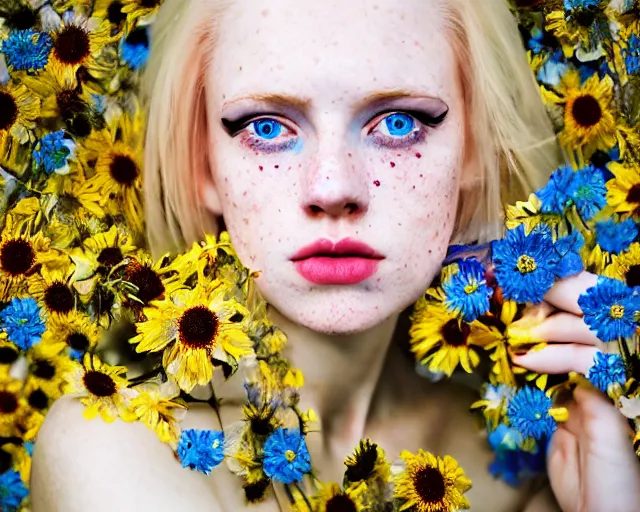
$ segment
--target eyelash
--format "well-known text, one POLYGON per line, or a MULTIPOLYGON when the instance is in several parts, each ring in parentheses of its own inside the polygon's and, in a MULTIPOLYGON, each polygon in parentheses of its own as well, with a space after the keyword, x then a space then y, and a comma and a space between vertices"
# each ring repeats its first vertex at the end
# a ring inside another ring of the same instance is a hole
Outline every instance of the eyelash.
MULTIPOLYGON (((380 117, 379 121, 368 131, 367 135, 372 135, 372 144, 377 147, 397 149, 409 147, 424 140, 429 129, 434 128, 443 122, 448 113, 448 109, 437 117, 420 111, 412 111, 390 110, 376 115, 373 119, 380 117), (398 137, 386 136, 374 131, 381 123, 394 114, 406 115, 417 121, 416 126, 406 136, 398 137)), ((299 138, 295 136, 283 142, 269 142, 265 139, 252 134, 246 130, 260 120, 272 120, 276 122, 282 127, 291 131, 286 124, 278 120, 276 116, 263 115, 259 117, 246 116, 239 120, 234 122, 222 120, 232 138, 242 133, 242 141, 253 150, 269 153, 288 151, 292 149, 298 144, 299 138)))

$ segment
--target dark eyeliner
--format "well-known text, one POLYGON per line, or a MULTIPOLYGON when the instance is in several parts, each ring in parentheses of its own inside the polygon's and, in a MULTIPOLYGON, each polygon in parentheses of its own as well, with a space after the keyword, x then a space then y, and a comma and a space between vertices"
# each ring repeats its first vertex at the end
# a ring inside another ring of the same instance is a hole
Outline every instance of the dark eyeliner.
POLYGON ((236 135, 249 124, 253 120, 259 117, 274 117, 278 116, 278 114, 267 112, 263 113, 253 113, 246 115, 234 120, 231 120, 226 118, 222 118, 221 122, 225 130, 232 137, 236 135))
POLYGON ((369 120, 367 124, 377 117, 387 114, 396 113, 404 113, 412 116, 426 126, 434 127, 442 123, 446 117, 449 111, 448 107, 444 112, 437 116, 434 116, 423 111, 406 109, 390 109, 379 112, 370 120, 369 120))

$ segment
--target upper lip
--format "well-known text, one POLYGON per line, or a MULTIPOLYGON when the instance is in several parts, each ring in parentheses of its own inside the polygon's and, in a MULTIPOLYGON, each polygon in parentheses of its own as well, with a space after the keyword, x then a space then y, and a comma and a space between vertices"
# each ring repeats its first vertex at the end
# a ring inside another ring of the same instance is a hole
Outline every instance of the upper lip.
POLYGON ((350 238, 346 238, 336 242, 326 239, 320 239, 302 248, 294 254, 291 260, 296 261, 306 259, 311 257, 324 256, 342 257, 350 256, 374 259, 383 259, 384 257, 365 243, 350 238))

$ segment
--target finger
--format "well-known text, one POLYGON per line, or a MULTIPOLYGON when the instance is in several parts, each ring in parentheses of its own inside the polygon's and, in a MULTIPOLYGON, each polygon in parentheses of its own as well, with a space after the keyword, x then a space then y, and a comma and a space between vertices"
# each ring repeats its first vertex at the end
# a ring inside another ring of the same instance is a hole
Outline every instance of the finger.
POLYGON ((598 276, 587 272, 581 272, 580 274, 557 281, 545 295, 544 300, 548 302, 557 308, 574 314, 580 316, 582 315, 582 311, 578 304, 579 297, 589 288, 596 285, 598 276))
POLYGON ((605 344, 598 339, 595 332, 591 331, 587 324, 584 322, 582 317, 569 313, 556 313, 530 328, 530 336, 541 341, 563 343, 575 343, 600 347, 605 344))
POLYGON ((593 363, 594 357, 598 350, 597 348, 591 346, 572 343, 564 344, 551 345, 539 350, 532 350, 523 355, 513 357, 514 362, 519 365, 538 373, 559 374, 563 373, 576 372, 586 375, 593 363))

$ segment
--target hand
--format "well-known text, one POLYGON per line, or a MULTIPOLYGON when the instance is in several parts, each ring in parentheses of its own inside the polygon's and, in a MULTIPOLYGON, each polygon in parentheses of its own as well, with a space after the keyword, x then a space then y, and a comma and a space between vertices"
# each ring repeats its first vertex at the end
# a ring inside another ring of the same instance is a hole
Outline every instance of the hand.
MULTIPOLYGON (((569 512, 632 512, 640 509, 640 462, 633 449, 631 439, 632 432, 626 419, 603 393, 585 382, 575 389, 573 402, 569 406, 569 420, 558 427, 550 443, 547 460, 547 468, 551 487, 562 510, 569 512)), ((515 363, 536 372, 553 374, 575 372, 587 375, 597 351, 612 352, 617 345, 599 341, 583 320, 578 297, 597 282, 597 276, 584 272, 576 276, 559 281, 545 296, 545 302, 536 308, 539 315, 542 310, 546 318, 530 331, 533 336, 548 343, 548 347, 513 358, 515 363), (553 310, 558 311, 550 316, 546 316, 553 310)))

